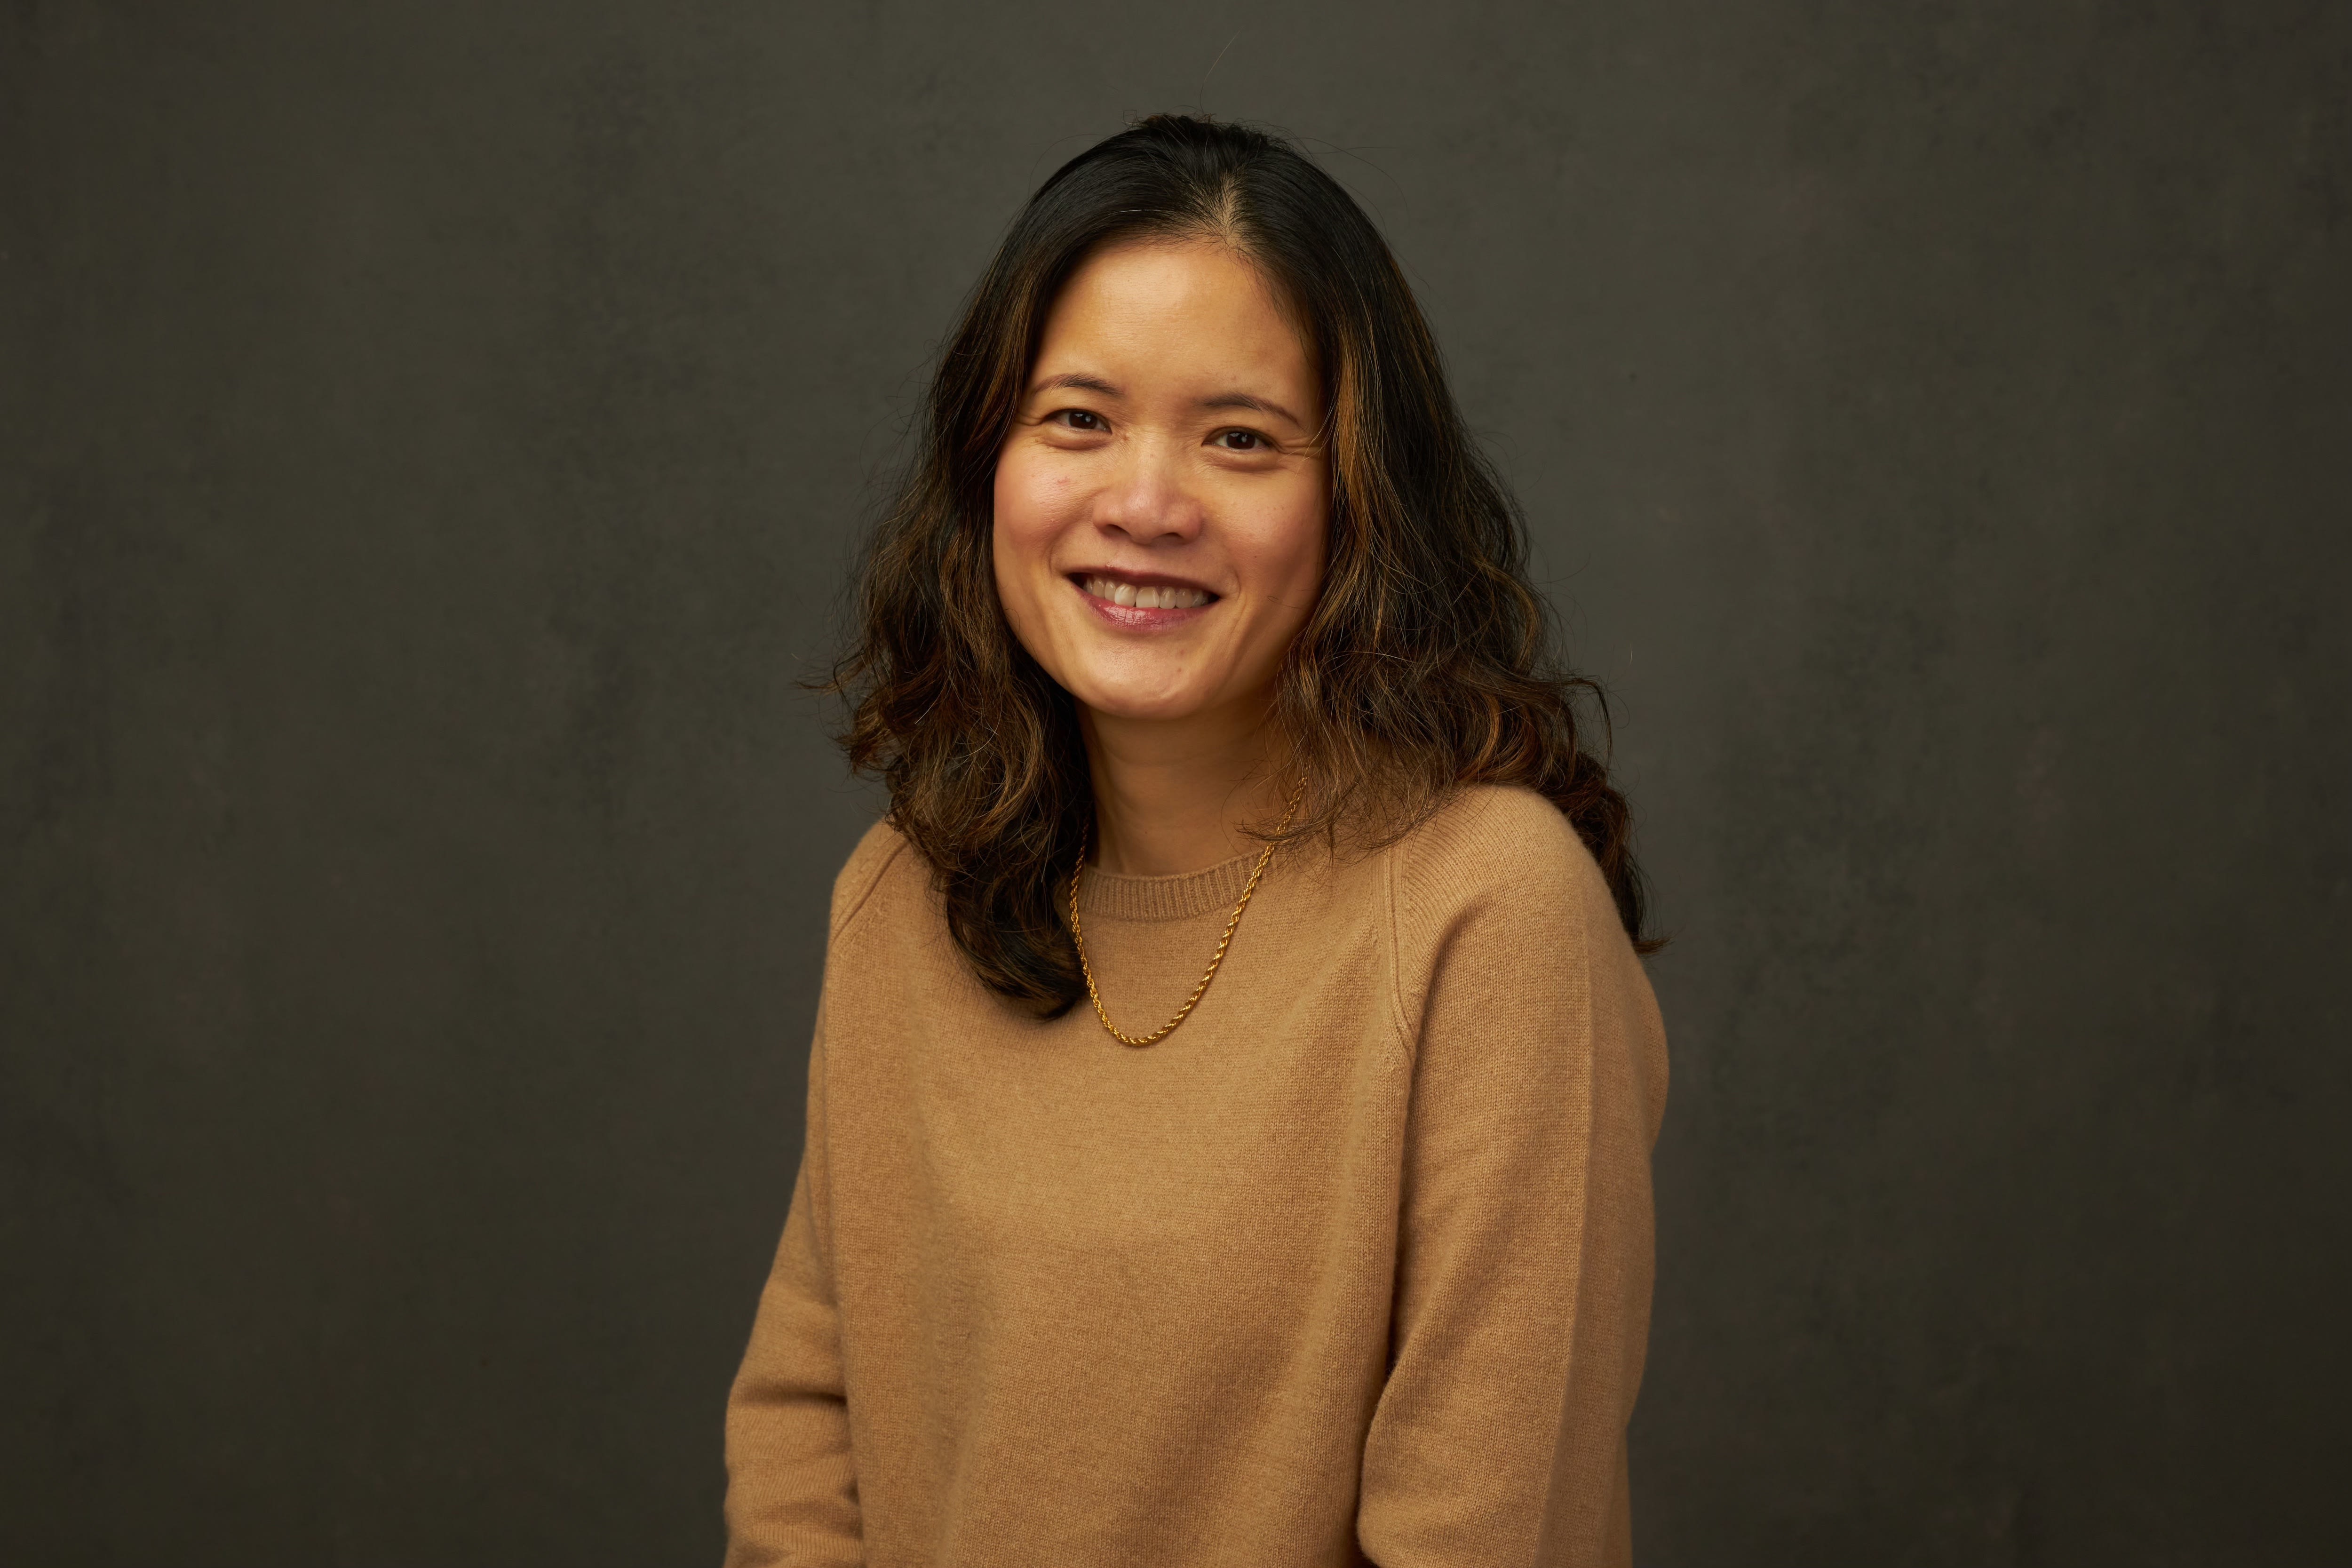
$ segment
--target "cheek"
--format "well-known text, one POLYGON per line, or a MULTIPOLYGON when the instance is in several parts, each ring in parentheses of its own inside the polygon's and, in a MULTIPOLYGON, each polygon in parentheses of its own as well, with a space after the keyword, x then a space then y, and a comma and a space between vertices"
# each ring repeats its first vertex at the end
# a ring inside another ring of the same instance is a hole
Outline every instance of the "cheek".
POLYGON ((1328 510, 1320 483, 1307 489, 1266 519, 1267 525, 1258 542, 1258 571, 1270 590, 1269 598, 1279 603, 1286 613, 1285 622, 1303 623, 1318 595, 1326 566, 1328 510))
POLYGON ((992 504, 994 547, 1000 576, 1040 567, 1060 530, 1068 501, 1068 486, 1016 445, 1006 449, 1000 458, 993 481, 992 504))
POLYGON ((992 559, 999 602, 1017 638, 1033 656, 1043 659, 1040 595, 1051 547, 1056 534, 1049 486, 1043 482, 1035 465, 1024 462, 1017 449, 1008 449, 1000 458, 992 488, 992 559))

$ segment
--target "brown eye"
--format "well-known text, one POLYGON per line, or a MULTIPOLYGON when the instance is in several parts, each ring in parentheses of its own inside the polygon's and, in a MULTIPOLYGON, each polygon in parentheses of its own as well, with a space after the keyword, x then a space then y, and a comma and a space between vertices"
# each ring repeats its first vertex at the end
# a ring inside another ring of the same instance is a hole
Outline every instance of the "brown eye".
POLYGON ((1100 416, 1089 411, 1082 409, 1066 409, 1055 416, 1065 421, 1071 429, 1090 433, 1097 433, 1107 427, 1100 416))
POLYGON ((1245 452, 1260 449, 1265 445, 1265 438, 1255 432, 1245 429, 1235 428, 1220 432, 1214 438, 1215 442, 1226 450, 1245 452))

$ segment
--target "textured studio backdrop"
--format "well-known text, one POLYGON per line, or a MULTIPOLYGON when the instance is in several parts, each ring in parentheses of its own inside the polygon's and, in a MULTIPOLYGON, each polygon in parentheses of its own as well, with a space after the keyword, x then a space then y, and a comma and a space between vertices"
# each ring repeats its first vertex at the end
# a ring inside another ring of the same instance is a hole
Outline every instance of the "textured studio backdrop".
POLYGON ((1375 213, 1423 293, 1471 417, 1519 490, 1575 659, 1606 683, 1669 948, 1654 964, 1675 1061, 1658 1171, 1660 1267, 1650 1372, 1633 1432, 1637 1547, 1653 1565, 2338 1564, 2352 1105, 2352 6, 2288 3, 1078 5, 15 2, 0 19, 0 1560, 21 1564, 580 1564, 716 1562, 721 1402, 789 1197, 828 881, 877 800, 844 779, 815 698, 843 573, 959 299, 1022 198, 1063 159, 1140 112, 1196 106, 1298 133, 1375 213))

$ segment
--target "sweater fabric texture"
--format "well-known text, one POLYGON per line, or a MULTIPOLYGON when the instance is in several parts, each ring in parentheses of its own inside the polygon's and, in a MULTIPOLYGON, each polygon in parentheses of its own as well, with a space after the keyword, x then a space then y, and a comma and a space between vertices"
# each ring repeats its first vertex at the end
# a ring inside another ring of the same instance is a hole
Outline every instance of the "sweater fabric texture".
MULTIPOLYGON (((728 1563, 956 1568, 1622 1565, 1632 1561, 1625 1436, 1644 1354, 1652 1279, 1651 1156, 1667 1087, 1664 1036, 1651 989, 1592 858, 1555 807, 1526 789, 1475 786, 1386 850, 1342 860, 1308 843, 1277 851, 1214 982, 1185 1024, 1148 1049, 1113 1041, 1085 1004, 1044 1021, 983 987, 952 942, 928 867, 892 828, 871 829, 839 877, 809 1077, 805 1149, 779 1248, 726 1414, 728 1563)), ((1115 1023, 1139 1035, 1165 1021, 1198 981, 1256 855, 1184 876, 1084 875, 1079 900, 1091 964, 1115 1023)))

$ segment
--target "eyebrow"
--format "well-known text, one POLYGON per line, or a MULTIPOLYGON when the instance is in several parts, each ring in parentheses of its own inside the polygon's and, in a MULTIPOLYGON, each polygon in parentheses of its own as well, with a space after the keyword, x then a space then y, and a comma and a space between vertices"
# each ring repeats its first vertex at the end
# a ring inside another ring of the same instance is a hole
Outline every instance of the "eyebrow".
MULTIPOLYGON (((1305 423, 1280 403, 1244 392, 1229 391, 1200 399, 1195 405, 1206 409, 1245 409, 1269 414, 1306 429, 1305 423)), ((1032 395, 1055 389, 1071 389, 1091 391, 1114 399, 1125 395, 1120 388, 1100 377, 1071 372, 1046 378, 1032 385, 1032 395)))
POLYGON ((1279 403, 1246 393, 1228 392, 1201 400, 1199 406, 1206 408, 1231 408, 1253 410, 1268 414, 1287 421, 1297 427, 1306 428, 1304 422, 1279 403))
POLYGON ((1054 389, 1066 388, 1092 391, 1114 398, 1123 395, 1119 388, 1101 378, 1081 374, 1064 374, 1039 381, 1031 389, 1033 395, 1054 389))

